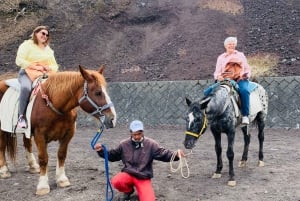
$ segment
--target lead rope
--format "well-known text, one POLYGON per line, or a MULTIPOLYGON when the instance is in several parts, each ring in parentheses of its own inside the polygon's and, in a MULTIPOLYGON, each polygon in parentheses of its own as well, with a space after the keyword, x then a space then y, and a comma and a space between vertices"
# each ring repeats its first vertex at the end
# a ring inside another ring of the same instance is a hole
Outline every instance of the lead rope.
MULTIPOLYGON (((179 163, 177 168, 174 168, 173 165, 175 158, 177 154, 178 153, 179 153, 179 149, 178 151, 174 152, 170 160, 170 171, 173 172, 177 172, 179 169, 181 173, 181 176, 184 178, 188 178, 190 174, 190 172, 186 158, 187 157, 183 157, 179 154, 178 155, 179 159, 179 163), (183 172, 184 167, 187 171, 187 173, 186 176, 183 172)), ((192 150, 190 153, 184 155, 186 156, 192 154, 192 150)))
MULTIPOLYGON (((110 182, 109 173, 108 156, 108 154, 106 146, 103 144, 101 144, 104 152, 105 163, 106 181, 106 201, 112 201, 114 196, 113 188, 112 187, 110 182), (111 197, 109 199, 109 192, 111 193, 111 197)), ((104 128, 104 126, 101 120, 101 125, 99 129, 93 138, 91 142, 91 148, 94 149, 94 147, 101 136, 101 133, 102 135, 104 128)))

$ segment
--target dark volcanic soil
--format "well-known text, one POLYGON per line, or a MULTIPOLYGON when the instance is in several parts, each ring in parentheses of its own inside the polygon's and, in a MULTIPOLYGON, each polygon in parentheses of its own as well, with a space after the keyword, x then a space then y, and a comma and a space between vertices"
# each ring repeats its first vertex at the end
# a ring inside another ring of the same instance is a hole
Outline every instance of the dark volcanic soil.
POLYGON ((23 17, 18 18, 17 23, 12 23, 16 12, 9 15, 0 15, 1 28, 0 59, 0 68, 1 74, 8 72, 17 72, 14 61, 18 45, 26 38, 37 24, 45 24, 51 27, 52 45, 62 70, 77 70, 78 64, 95 69, 102 63, 106 64, 106 76, 109 81, 134 81, 211 79, 217 56, 224 51, 223 44, 225 37, 233 35, 238 37, 238 49, 242 51, 249 57, 254 55, 267 54, 275 55, 279 60, 275 71, 279 76, 300 75, 300 41, 300 20, 299 16, 300 4, 298 0, 274 0, 259 1, 229 0, 225 1, 207 0, 190 0, 186 1, 178 0, 142 0, 102 1, 89 0, 79 3, 45 1, 41 2, 32 0, 27 4, 28 10, 27 14, 23 17))
MULTIPOLYGON (((299 140, 300 130, 266 129, 265 133, 264 154, 265 167, 257 167, 258 153, 257 130, 251 130, 252 138, 249 150, 248 163, 247 168, 238 168, 238 163, 242 156, 243 144, 243 136, 238 127, 234 148, 235 154, 234 164, 237 187, 227 187, 228 173, 228 161, 226 157, 227 141, 225 135, 222 136, 223 152, 223 164, 222 179, 212 179, 211 177, 216 167, 216 158, 214 148, 214 142, 212 134, 208 131, 200 138, 193 150, 193 154, 188 156, 187 160, 190 171, 190 177, 186 179, 182 178, 180 172, 171 173, 169 163, 154 161, 154 173, 153 184, 157 201, 265 201, 300 201, 300 177, 298 173, 300 166, 299 140)), ((16 165, 8 164, 12 172, 12 177, 4 180, 0 178, 0 200, 7 201, 19 200, 28 201, 105 201, 106 182, 104 162, 90 147, 90 143, 98 128, 78 128, 75 136, 70 145, 66 162, 66 173, 70 180, 72 186, 65 188, 57 188, 55 181, 55 172, 57 143, 53 142, 49 144, 49 181, 51 190, 49 194, 44 196, 36 196, 35 191, 39 175, 27 173, 26 168, 25 157, 23 151, 21 135, 19 137, 19 151, 16 165)), ((155 139, 163 146, 172 150, 182 148, 184 133, 182 129, 146 129, 145 134, 150 137, 155 139)), ((117 145, 121 139, 127 138, 129 134, 127 128, 116 128, 105 130, 100 140, 108 149, 117 145)), ((122 167, 120 162, 109 163, 110 177, 116 174, 122 167)), ((114 201, 117 201, 120 194, 115 190, 114 201)), ((136 196, 130 201, 137 201, 136 196)))

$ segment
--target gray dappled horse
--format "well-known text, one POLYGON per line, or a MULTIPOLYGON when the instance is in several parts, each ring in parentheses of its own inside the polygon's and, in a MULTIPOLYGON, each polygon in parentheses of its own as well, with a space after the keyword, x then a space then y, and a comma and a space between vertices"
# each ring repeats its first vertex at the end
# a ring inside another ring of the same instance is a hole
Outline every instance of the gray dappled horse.
MULTIPOLYGON (((186 102, 189 108, 188 109, 186 120, 186 133, 184 143, 185 148, 190 149, 194 147, 197 140, 205 131, 209 123, 210 128, 215 140, 215 150, 217 158, 217 165, 216 170, 212 177, 213 178, 220 178, 223 166, 222 159, 221 133, 226 133, 228 141, 227 153, 227 157, 229 161, 229 177, 228 186, 235 186, 236 182, 234 178, 234 170, 233 166, 234 154, 233 148, 235 136, 236 127, 241 124, 241 116, 236 102, 234 97, 236 96, 232 86, 225 84, 220 84, 212 90, 212 92, 206 96, 199 102, 193 102, 186 97, 186 102)), ((258 128, 259 150, 259 159, 258 166, 264 166, 263 157, 263 152, 264 130, 268 106, 268 96, 264 88, 260 85, 256 83, 252 83, 254 86, 250 96, 250 114, 249 116, 250 122, 255 122, 258 128)), ((241 127, 244 137, 244 149, 242 159, 239 164, 239 167, 243 167, 246 165, 250 140, 250 134, 248 128, 249 126, 242 125, 241 127)))

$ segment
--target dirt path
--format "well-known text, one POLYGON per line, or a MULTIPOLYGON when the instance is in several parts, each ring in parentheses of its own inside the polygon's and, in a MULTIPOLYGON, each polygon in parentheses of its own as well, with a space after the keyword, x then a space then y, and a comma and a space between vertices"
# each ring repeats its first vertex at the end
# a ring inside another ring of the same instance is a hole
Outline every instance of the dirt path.
MULTIPOLYGON (((262 201, 300 201, 300 176, 298 172, 300 168, 300 130, 268 129, 265 132, 265 144, 264 148, 265 158, 265 167, 259 169, 256 165, 258 157, 258 142, 255 130, 251 130, 252 136, 252 141, 250 146, 248 167, 242 169, 237 167, 238 162, 241 157, 243 145, 242 133, 238 130, 235 146, 235 170, 237 187, 230 187, 226 185, 228 177, 228 161, 226 157, 226 151, 227 139, 223 135, 223 161, 224 165, 222 178, 217 180, 210 178, 216 166, 216 159, 214 151, 214 142, 210 131, 201 137, 193 151, 194 154, 187 157, 191 175, 188 179, 182 178, 179 172, 175 173, 170 173, 169 163, 155 162, 153 184, 158 201, 181 201, 185 200, 196 201, 241 201, 245 200, 262 201)), ((57 146, 56 142, 50 144, 48 149, 50 157, 49 168, 49 179, 51 190, 50 194, 42 197, 35 196, 35 192, 38 176, 26 172, 23 147, 19 146, 18 160, 15 166, 9 165, 12 172, 12 177, 5 180, 0 180, 0 200, 44 201, 84 201, 105 200, 105 176, 104 163, 89 146, 90 142, 97 129, 79 128, 75 137, 71 142, 67 159, 66 170, 72 186, 62 189, 56 187, 55 178, 56 150, 57 146)), ((162 145, 173 150, 182 147, 182 142, 184 137, 182 129, 146 129, 146 135, 155 139, 162 145)), ((108 147, 113 147, 122 139, 128 137, 128 132, 126 128, 117 128, 105 131, 100 141, 108 147)), ((118 172, 122 166, 119 162, 110 163, 110 172, 111 176, 118 172)), ((120 194, 115 191, 115 201, 120 194)), ((19 135, 19 144, 21 144, 21 139, 19 135)))

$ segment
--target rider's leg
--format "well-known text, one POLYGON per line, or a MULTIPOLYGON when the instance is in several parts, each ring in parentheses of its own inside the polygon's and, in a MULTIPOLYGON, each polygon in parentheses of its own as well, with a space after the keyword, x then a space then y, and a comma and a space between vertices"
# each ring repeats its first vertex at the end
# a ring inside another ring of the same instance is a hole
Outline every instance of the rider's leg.
POLYGON ((241 109, 242 117, 243 115, 242 122, 244 124, 249 124, 249 119, 248 117, 249 113, 250 97, 250 93, 248 85, 249 85, 249 81, 247 80, 241 80, 238 82, 239 88, 239 92, 241 99, 241 105, 242 105, 241 109))
POLYGON ((25 128, 27 127, 26 116, 26 109, 28 104, 31 91, 32 83, 31 79, 28 76, 24 69, 21 69, 19 72, 18 80, 20 84, 20 88, 19 105, 19 116, 18 127, 25 128))
POLYGON ((219 82, 215 82, 215 83, 211 85, 204 90, 204 95, 207 96, 218 86, 221 84, 219 82))

